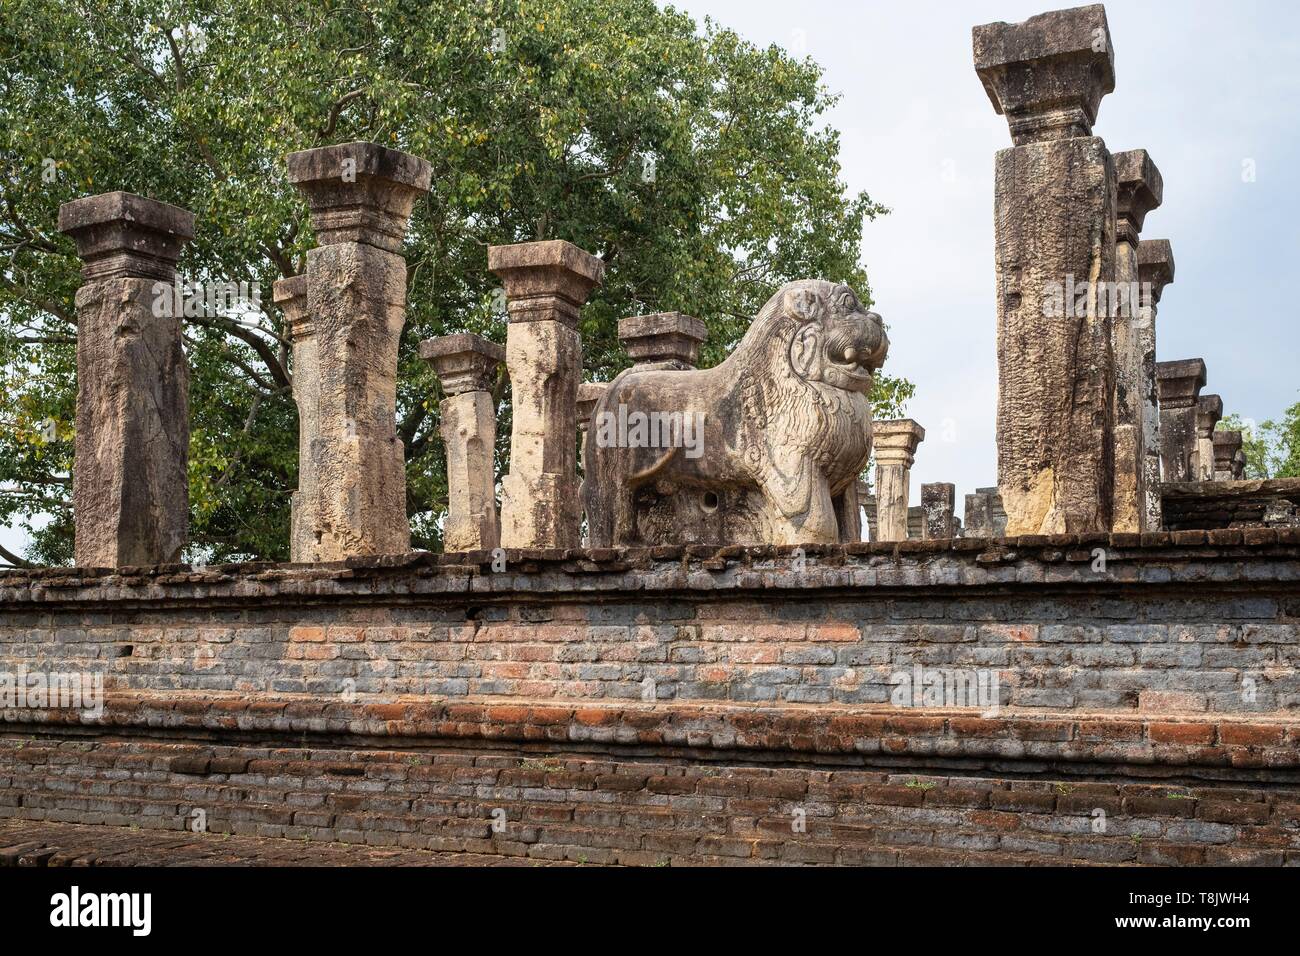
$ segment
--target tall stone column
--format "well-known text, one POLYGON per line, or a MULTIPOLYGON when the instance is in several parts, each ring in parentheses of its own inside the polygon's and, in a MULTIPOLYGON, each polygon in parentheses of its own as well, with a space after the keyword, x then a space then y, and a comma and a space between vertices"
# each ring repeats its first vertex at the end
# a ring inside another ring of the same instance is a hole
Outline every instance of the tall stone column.
POLYGON ((1169 240, 1140 240, 1138 246, 1139 281, 1149 296, 1146 306, 1138 311, 1137 336, 1142 366, 1141 392, 1144 464, 1143 478, 1146 512, 1146 528, 1158 532, 1163 526, 1163 502, 1160 486, 1162 478, 1161 470, 1160 410, 1156 374, 1156 332, 1158 307, 1164 287, 1173 282, 1175 267, 1169 240))
POLYGON ((298 488, 291 497, 290 561, 308 563, 319 561, 316 528, 307 522, 315 517, 315 508, 302 506, 304 501, 313 501, 316 494, 317 480, 313 447, 319 436, 320 386, 319 358, 314 326, 307 305, 307 279, 304 274, 275 281, 272 300, 284 310, 292 349, 292 388, 299 421, 298 464, 298 488))
POLYGON ((877 465, 876 482, 878 541, 899 541, 908 539, 908 518, 910 470, 914 463, 916 449, 925 436, 925 430, 915 421, 906 419, 873 423, 873 449, 877 465))
POLYGON ((83 283, 75 297, 78 321, 76 426, 73 495, 76 564, 80 567, 150 566, 178 561, 188 536, 188 371, 182 345, 180 301, 176 291, 176 262, 185 243, 194 236, 194 214, 177 207, 124 192, 111 192, 63 204, 59 210, 58 229, 73 238, 82 264, 83 283))
POLYGON ((950 483, 930 483, 921 485, 921 506, 924 516, 924 521, 922 537, 926 539, 950 539, 955 537, 955 486, 950 483))
POLYGON ((601 260, 562 240, 489 247, 488 266, 504 283, 509 313, 506 359, 512 387, 513 416, 510 471, 502 480, 501 545, 510 548, 573 548, 579 546, 579 502, 575 460, 576 398, 582 367, 581 344, 577 324, 580 309, 604 274, 601 260))
POLYGON ((303 550, 314 560, 332 561, 360 555, 406 552, 410 546, 403 445, 396 434, 396 382, 399 340, 405 319, 407 270, 401 250, 413 204, 431 187, 431 166, 421 158, 369 143, 353 143, 292 153, 287 158, 289 179, 306 198, 318 246, 307 253, 305 309, 314 332, 318 377, 316 415, 307 468, 299 470, 315 487, 300 485, 297 502, 299 527, 309 529, 315 544, 303 550))
POLYGON ((699 347, 707 338, 707 328, 704 322, 694 317, 675 312, 669 312, 623 318, 618 322, 618 338, 637 368, 690 370, 697 367, 699 347))
POLYGON ((1194 469, 1197 441, 1197 416, 1199 395, 1206 382, 1206 367, 1202 359, 1194 359, 1157 363, 1156 376, 1159 393, 1162 480, 1170 482, 1184 482, 1198 479, 1194 469))
POLYGON ((491 394, 499 366, 505 361, 505 349, 472 333, 459 333, 422 341, 419 352, 439 377, 446 398, 440 403, 440 429, 446 450, 448 485, 448 512, 443 527, 444 551, 451 552, 489 550, 498 546, 500 538, 495 492, 494 454, 496 433, 496 408, 491 394))
POLYGON ((1238 460, 1241 455, 1243 440, 1242 432, 1235 430, 1216 430, 1212 437, 1214 464, 1213 481, 1227 481, 1236 480, 1242 477, 1242 469, 1238 460))
POLYGON ((1197 480, 1207 481, 1213 480, 1215 470, 1213 437, 1218 423, 1223 418, 1223 404, 1220 395, 1200 395, 1198 400, 1196 424, 1197 434, 1197 451, 1194 472, 1197 480))
POLYGON ((1148 528, 1145 487, 1145 457, 1143 423, 1143 351, 1140 333, 1144 304, 1141 299, 1138 254, 1139 238, 1146 214, 1160 205, 1162 198, 1162 177, 1146 151, 1140 149, 1115 154, 1117 184, 1116 289, 1118 294, 1112 301, 1112 346, 1115 358, 1115 469, 1112 525, 1116 532, 1138 533, 1159 528, 1148 528))
POLYGON ((1114 89, 1113 56, 1104 8, 1097 5, 1039 15, 1017 24, 993 23, 973 29, 975 68, 996 111, 1006 116, 1014 146, 998 153, 995 168, 995 201, 999 379, 998 424, 999 487, 1008 516, 1007 534, 1109 532, 1112 508, 1114 363, 1109 314, 1098 303, 1099 284, 1113 281, 1115 269, 1115 167, 1103 140, 1091 135, 1101 98, 1114 89))

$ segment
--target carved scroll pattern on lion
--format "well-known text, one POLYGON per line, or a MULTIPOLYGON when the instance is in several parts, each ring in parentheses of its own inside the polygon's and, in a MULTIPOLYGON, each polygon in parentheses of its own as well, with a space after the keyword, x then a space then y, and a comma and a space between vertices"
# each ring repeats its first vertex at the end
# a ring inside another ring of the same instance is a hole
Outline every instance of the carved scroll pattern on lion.
POLYGON ((842 538, 836 515, 844 495, 856 495, 856 481, 872 450, 870 392, 889 345, 880 317, 864 309, 851 287, 817 279, 787 283, 767 302, 732 355, 710 370, 628 369, 613 380, 593 412, 585 447, 583 499, 592 547, 693 543, 740 544, 830 544, 842 538), (623 427, 649 422, 648 428, 623 427))

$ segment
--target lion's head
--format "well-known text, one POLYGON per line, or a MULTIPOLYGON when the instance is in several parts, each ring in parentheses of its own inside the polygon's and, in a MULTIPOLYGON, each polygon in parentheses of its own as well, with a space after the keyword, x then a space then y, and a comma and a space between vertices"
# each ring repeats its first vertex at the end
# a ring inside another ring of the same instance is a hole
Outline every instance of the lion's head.
POLYGON ((756 337, 774 335, 788 344, 787 353, 791 370, 801 379, 849 391, 867 393, 872 388, 875 372, 883 365, 889 345, 881 317, 863 307, 855 292, 849 286, 822 280, 798 280, 783 285, 764 306, 751 331, 756 337))

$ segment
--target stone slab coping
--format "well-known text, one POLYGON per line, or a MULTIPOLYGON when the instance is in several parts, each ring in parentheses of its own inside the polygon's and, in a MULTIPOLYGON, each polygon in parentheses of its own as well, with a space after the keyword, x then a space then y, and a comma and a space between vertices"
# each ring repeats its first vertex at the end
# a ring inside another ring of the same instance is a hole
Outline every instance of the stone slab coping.
POLYGON ((900 709, 883 705, 830 705, 664 702, 605 703, 507 698, 459 699, 455 702, 423 697, 397 697, 371 700, 307 695, 167 691, 107 692, 103 715, 93 719, 75 710, 13 710, 0 712, 0 726, 97 727, 107 734, 125 728, 458 740, 532 742, 786 753, 834 757, 912 757, 1220 768, 1224 771, 1294 771, 1300 768, 1300 716, 1108 712, 1032 713, 1004 708, 994 717, 977 711, 937 708, 900 709))
POLYGON ((604 261, 566 240, 546 240, 494 246, 488 246, 488 269, 495 273, 506 271, 544 267, 560 267, 577 274, 594 283, 598 283, 604 278, 604 261))
POLYGON ((335 179, 340 179, 345 172, 344 163, 350 160, 355 165, 349 170, 359 177, 363 176, 386 180, 424 192, 431 188, 432 165, 426 160, 404 152, 368 142, 355 142, 293 152, 286 157, 289 182, 294 184, 335 179))
POLYGON ((506 352, 504 347, 473 333, 462 332, 434 337, 420 342, 419 351, 421 358, 427 360, 465 353, 475 353, 497 362, 506 362, 506 352))
POLYGON ((194 238, 195 213, 170 204, 123 191, 113 191, 75 200, 62 204, 59 209, 57 227, 60 232, 73 234, 89 228, 115 222, 127 222, 142 230, 169 234, 185 239, 194 238))
POLYGON ((1259 498, 1300 499, 1300 478, 1284 478, 1280 479, 1263 479, 1215 481, 1169 482, 1161 483, 1161 495, 1166 498, 1190 498, 1195 499, 1218 498, 1239 498, 1248 499, 1259 498))
POLYGON ((669 546, 640 549, 505 549, 506 572, 492 570, 498 555, 488 551, 445 554, 422 552, 368 556, 321 564, 255 563, 202 566, 179 564, 145 568, 66 568, 8 569, 0 572, 0 607, 71 601, 263 600, 272 597, 346 598, 364 594, 385 599, 440 594, 718 592, 766 589, 949 588, 1063 585, 1097 588, 1138 584, 1198 586, 1236 582, 1300 582, 1300 528, 1262 528, 1137 534, 1062 535, 865 542, 800 548, 771 546, 669 546), (1101 576, 1089 570, 1100 551, 1107 557, 1107 572, 1101 576))

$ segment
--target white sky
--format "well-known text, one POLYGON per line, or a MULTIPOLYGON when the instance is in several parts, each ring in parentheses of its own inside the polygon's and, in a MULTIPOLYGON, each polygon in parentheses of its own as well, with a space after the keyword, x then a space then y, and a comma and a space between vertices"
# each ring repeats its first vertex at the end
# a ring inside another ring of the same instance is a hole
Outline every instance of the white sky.
MULTIPOLYGON (((865 228, 863 251, 879 310, 891 327, 890 372, 911 378, 919 387, 908 413, 928 429, 913 472, 914 498, 921 482, 954 481, 959 496, 996 481, 992 168, 994 152, 1010 144, 1005 120, 994 113, 972 68, 970 27, 995 20, 1018 21, 1053 7, 1041 0, 937 0, 834 2, 830 0, 687 0, 673 4, 701 19, 707 14, 754 42, 805 51, 825 68, 827 86, 843 96, 828 122, 841 130, 845 183, 892 208, 892 213, 865 228)), ((1178 272, 1159 305, 1159 360, 1202 356, 1209 366, 1207 391, 1222 394, 1226 410, 1264 421, 1300 399, 1300 332, 1287 290, 1300 249, 1300 201, 1295 184, 1300 162, 1300 3, 1226 3, 1221 0, 1111 0, 1106 4, 1116 59, 1117 91, 1103 100, 1096 130, 1113 152, 1146 147, 1163 174, 1165 204, 1147 217, 1144 237, 1171 239, 1178 272), (1243 161, 1254 161, 1255 182, 1243 182, 1243 161)), ((23 533, 0 528, 0 542, 15 551, 25 545, 23 533)))

